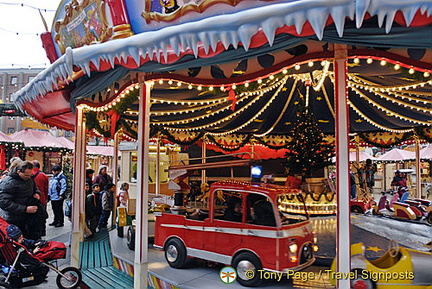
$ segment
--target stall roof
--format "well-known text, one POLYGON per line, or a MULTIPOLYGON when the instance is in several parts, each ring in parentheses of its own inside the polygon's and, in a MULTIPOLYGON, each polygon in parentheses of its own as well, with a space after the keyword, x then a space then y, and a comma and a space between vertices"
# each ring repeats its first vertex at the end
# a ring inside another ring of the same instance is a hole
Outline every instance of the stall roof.
POLYGON ((377 158, 378 161, 392 161, 396 162, 397 161, 414 160, 416 159, 415 154, 415 152, 396 148, 394 148, 377 158))
POLYGON ((432 144, 430 144, 424 148, 420 150, 420 158, 426 160, 430 161, 431 159, 432 161, 432 144))
POLYGON ((46 131, 30 130, 27 129, 16 132, 9 137, 18 142, 23 142, 25 147, 31 149, 48 149, 46 150, 55 149, 71 149, 65 145, 57 140, 53 135, 46 131))

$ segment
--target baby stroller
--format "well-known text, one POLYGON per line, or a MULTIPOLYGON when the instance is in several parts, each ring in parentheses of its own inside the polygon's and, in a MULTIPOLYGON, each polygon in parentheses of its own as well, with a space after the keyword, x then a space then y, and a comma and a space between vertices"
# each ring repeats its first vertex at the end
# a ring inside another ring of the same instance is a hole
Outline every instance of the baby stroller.
POLYGON ((58 268, 57 259, 65 258, 66 254, 66 247, 63 243, 52 241, 47 243, 46 248, 40 253, 32 255, 24 246, 10 238, 6 230, 9 225, 4 219, 0 217, 0 267, 3 274, 0 278, 0 288, 17 288, 31 286, 40 284, 45 280, 50 269, 54 270, 57 274, 56 283, 59 288, 69 289, 78 287, 82 280, 82 275, 78 268, 72 267, 67 267, 61 270, 58 268))

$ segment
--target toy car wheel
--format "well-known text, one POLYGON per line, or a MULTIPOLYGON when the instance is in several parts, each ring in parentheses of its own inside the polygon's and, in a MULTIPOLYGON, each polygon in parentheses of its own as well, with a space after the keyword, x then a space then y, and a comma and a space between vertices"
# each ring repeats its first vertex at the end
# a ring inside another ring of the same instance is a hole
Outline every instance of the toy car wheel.
POLYGON ((183 268, 187 261, 187 258, 186 249, 183 243, 179 239, 173 238, 168 241, 165 246, 165 257, 169 265, 174 268, 183 268))
POLYGON ((82 280, 82 275, 79 269, 78 269, 74 267, 67 267, 63 269, 62 269, 58 275, 56 279, 56 283, 59 288, 66 289, 71 289, 76 288, 81 284, 82 280))
POLYGON ((430 212, 426 218, 428 223, 431 224, 432 224, 432 212, 430 212))
POLYGON ((364 213, 363 209, 359 206, 355 205, 351 207, 351 212, 356 213, 360 213, 358 214, 364 213))
POLYGON ((233 268, 237 271, 237 282, 241 284, 242 286, 246 286, 250 287, 257 286, 261 283, 262 280, 259 276, 259 270, 262 270, 262 266, 260 261, 258 257, 253 254, 248 252, 244 252, 234 257, 232 264, 233 268))
POLYGON ((133 227, 134 226, 129 226, 127 233, 127 245, 130 250, 134 250, 135 248, 135 231, 133 227))
POLYGON ((13 287, 7 283, 6 282, 0 281, 0 288, 12 289, 13 287))
POLYGON ((362 270, 360 269, 356 269, 352 270, 355 272, 357 271, 356 277, 357 276, 359 277, 356 279, 352 279, 351 282, 351 288, 354 289, 375 289, 376 287, 376 285, 372 280, 365 278, 362 277, 362 270))

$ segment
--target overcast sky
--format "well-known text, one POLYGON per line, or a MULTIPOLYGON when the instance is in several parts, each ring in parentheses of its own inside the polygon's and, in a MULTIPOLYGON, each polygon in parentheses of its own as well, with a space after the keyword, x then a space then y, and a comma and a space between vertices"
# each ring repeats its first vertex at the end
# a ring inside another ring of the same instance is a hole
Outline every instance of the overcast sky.
POLYGON ((9 68, 43 68, 49 66, 49 61, 43 48, 41 43, 40 34, 46 31, 37 8, 40 8, 50 31, 55 13, 61 0, 0 0, 0 37, 1 41, 0 48, 0 69, 9 68))

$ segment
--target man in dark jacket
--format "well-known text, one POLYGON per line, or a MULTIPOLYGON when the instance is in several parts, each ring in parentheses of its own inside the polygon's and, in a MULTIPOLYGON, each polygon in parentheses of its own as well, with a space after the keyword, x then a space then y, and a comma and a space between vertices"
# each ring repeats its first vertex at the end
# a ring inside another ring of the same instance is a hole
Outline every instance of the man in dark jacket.
POLYGON ((4 178, 0 184, 0 214, 8 223, 16 225, 23 232, 23 236, 27 238, 31 237, 32 233, 26 225, 30 219, 34 219, 38 210, 38 206, 36 204, 40 198, 40 193, 35 184, 32 177, 33 164, 27 161, 21 161, 17 166, 13 168, 9 174, 4 178))

